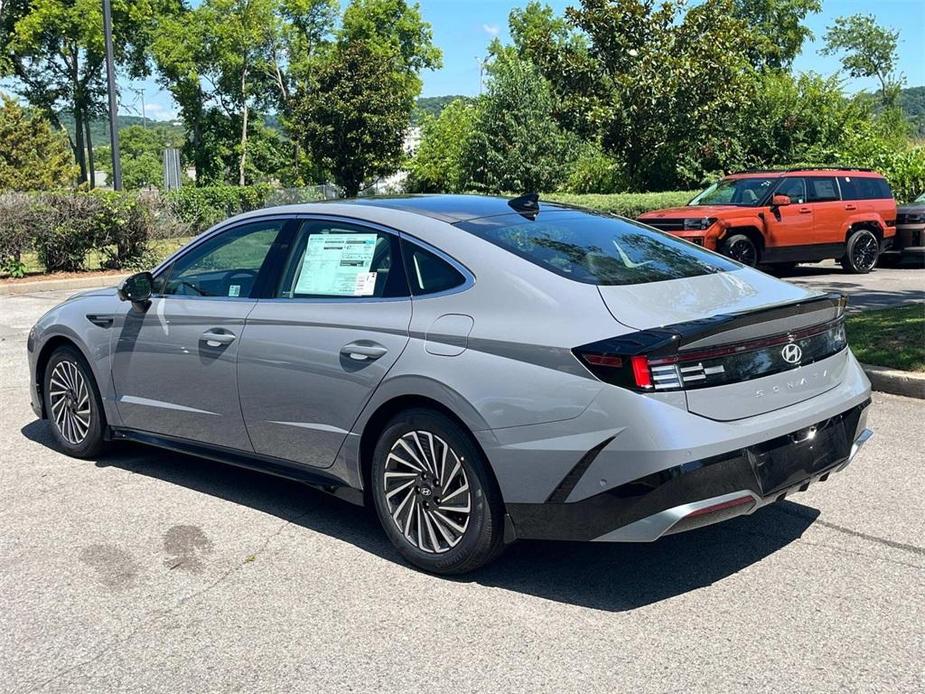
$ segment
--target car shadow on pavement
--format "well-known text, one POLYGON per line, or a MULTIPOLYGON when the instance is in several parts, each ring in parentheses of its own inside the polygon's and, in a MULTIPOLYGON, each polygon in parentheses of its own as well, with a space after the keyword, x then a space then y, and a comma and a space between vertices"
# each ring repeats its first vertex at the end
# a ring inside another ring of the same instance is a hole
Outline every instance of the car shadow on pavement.
MULTIPOLYGON (((799 538, 820 514, 817 510, 787 500, 747 516, 646 544, 622 544, 522 541, 514 544, 493 564, 470 574, 445 580, 491 586, 560 602, 609 611, 632 610, 707 586, 734 574, 772 554, 799 538)), ((181 486, 279 517, 294 525, 341 540, 384 559, 400 563, 404 562, 384 535, 373 513, 299 483, 190 456, 128 443, 118 443, 94 462, 97 467, 114 467, 181 486)), ((47 421, 36 420, 22 428, 21 433, 32 441, 54 448, 47 421)))

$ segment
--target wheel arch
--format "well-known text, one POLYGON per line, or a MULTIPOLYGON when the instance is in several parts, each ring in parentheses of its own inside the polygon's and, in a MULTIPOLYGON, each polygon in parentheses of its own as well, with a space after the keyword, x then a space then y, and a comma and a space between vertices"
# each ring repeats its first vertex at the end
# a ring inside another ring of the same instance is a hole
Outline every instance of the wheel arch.
POLYGON ((764 235, 757 226, 750 224, 743 224, 739 225, 734 225, 727 227, 720 239, 720 243, 724 242, 733 235, 741 234, 746 236, 752 240, 761 255, 764 250, 766 245, 764 235))
POLYGON ((856 232, 862 230, 866 230, 870 231, 877 237, 878 241, 882 243, 884 236, 884 224, 876 218, 868 218, 864 218, 849 220, 848 226, 844 236, 844 241, 846 244, 851 236, 856 232))
POLYGON ((44 394, 44 388, 45 374, 49 360, 54 351, 61 347, 71 347, 84 357, 88 364, 91 363, 87 356, 86 352, 74 337, 63 334, 57 334, 45 340, 36 359, 35 380, 43 418, 47 418, 44 394))

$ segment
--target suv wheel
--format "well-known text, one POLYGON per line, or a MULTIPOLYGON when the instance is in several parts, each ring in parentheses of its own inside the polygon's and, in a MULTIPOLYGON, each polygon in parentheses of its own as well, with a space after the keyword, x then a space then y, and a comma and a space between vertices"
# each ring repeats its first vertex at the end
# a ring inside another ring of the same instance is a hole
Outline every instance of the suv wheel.
POLYGON ((495 558, 503 548, 503 505, 482 455, 467 433, 459 425, 440 413, 424 409, 412 409, 397 415, 384 430, 375 448, 371 472, 372 495, 378 517, 388 537, 405 559, 423 570, 440 574, 456 574, 474 570, 495 558))
POLYGON ((754 267, 758 264, 759 256, 758 250, 752 239, 743 234, 734 234, 726 239, 721 246, 721 252, 728 257, 750 267, 754 267))
POLYGON ((854 274, 864 274, 870 272, 876 265, 880 251, 879 241, 874 233, 867 229, 861 229, 854 232, 849 238, 846 245, 846 252, 840 262, 845 270, 854 274))
POLYGON ((76 349, 69 347, 60 347, 52 353, 45 370, 43 388, 45 407, 55 441, 63 452, 73 457, 88 458, 95 457, 104 446, 104 419, 100 395, 89 365, 84 358, 76 349))

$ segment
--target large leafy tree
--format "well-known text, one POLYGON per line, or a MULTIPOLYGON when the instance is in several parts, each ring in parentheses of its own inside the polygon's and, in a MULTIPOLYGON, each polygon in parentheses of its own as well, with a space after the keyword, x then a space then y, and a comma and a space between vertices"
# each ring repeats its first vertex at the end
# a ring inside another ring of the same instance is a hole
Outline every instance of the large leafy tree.
POLYGON ((821 11, 821 0, 734 0, 734 11, 736 17, 743 20, 751 30, 749 56, 755 68, 788 69, 800 51, 805 41, 814 38, 811 30, 802 23, 807 15, 821 11))
POLYGON ((444 108, 438 116, 426 115, 421 125, 421 139, 416 151, 408 164, 409 174, 409 188, 417 192, 464 192, 466 183, 464 157, 467 144, 473 133, 476 110, 476 106, 463 99, 455 99, 444 108))
POLYGON ((421 85, 420 71, 440 67, 441 53, 433 44, 430 26, 422 20, 418 6, 399 0, 354 0, 346 9, 335 41, 310 62, 308 71, 298 74, 299 91, 295 96, 290 128, 293 136, 303 146, 316 164, 331 174, 348 196, 356 196, 365 182, 396 171, 404 156, 402 146, 421 85))
POLYGON ((553 101, 548 85, 533 64, 516 56, 500 55, 490 69, 490 77, 486 93, 478 102, 471 136, 467 139, 463 156, 466 187, 490 192, 529 192, 553 190, 562 182, 568 162, 568 139, 552 117, 553 101))
POLYGON ((821 52, 827 55, 839 55, 843 68, 853 78, 876 78, 879 83, 884 104, 895 104, 902 84, 902 78, 896 74, 897 48, 899 33, 878 25, 872 15, 855 14, 851 16, 837 18, 832 26, 828 27, 825 37, 825 45, 821 52))
MULTIPOLYGON (((71 146, 80 169, 80 182, 86 181, 92 170, 93 147, 89 137, 89 119, 105 112, 103 75, 104 49, 102 6, 97 0, 4 0, 0 19, 0 77, 12 77, 15 91, 45 113, 56 127, 60 125, 55 114, 62 109, 72 111, 76 126, 71 146)), ((175 11, 177 0, 112 0, 112 11, 115 61, 131 77, 140 77, 147 73, 146 50, 152 38, 157 17, 175 11)))
POLYGON ((64 129, 52 129, 49 123, 40 113, 24 108, 6 95, 0 95, 0 190, 48 190, 71 185, 77 174, 77 168, 64 129))

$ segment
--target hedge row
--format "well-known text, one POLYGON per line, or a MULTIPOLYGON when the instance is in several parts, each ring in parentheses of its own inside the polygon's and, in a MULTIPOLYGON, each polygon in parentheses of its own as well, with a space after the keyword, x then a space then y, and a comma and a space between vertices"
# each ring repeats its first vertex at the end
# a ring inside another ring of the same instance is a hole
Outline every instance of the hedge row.
POLYGON ((39 193, 0 193, 0 274, 22 277, 26 268, 22 257, 27 253, 33 252, 46 272, 85 270, 91 251, 99 257, 101 267, 108 269, 132 269, 149 267, 159 261, 154 242, 165 239, 193 237, 220 221, 236 214, 285 202, 296 202, 318 199, 314 189, 280 191, 267 186, 216 186, 203 188, 188 187, 162 194, 157 192, 78 191, 39 193))
MULTIPOLYGON (((103 268, 134 269, 150 267, 159 261, 155 242, 159 240, 193 237, 220 221, 239 213, 274 205, 319 199, 319 191, 315 189, 279 190, 266 185, 244 186, 187 187, 167 193, 95 191, 87 192, 14 193, 0 194, 0 273, 15 276, 24 275, 23 255, 33 251, 46 272, 85 270, 91 252, 95 252, 103 268)), ((648 210, 685 204, 695 194, 691 191, 635 194, 547 194, 543 199, 588 207, 633 218, 648 210)))

